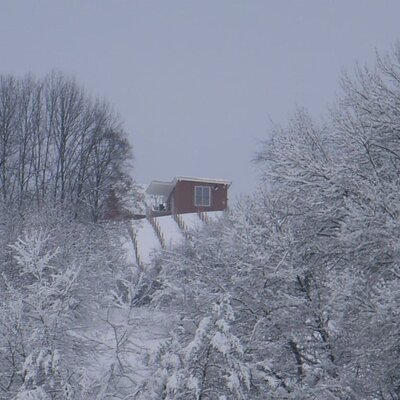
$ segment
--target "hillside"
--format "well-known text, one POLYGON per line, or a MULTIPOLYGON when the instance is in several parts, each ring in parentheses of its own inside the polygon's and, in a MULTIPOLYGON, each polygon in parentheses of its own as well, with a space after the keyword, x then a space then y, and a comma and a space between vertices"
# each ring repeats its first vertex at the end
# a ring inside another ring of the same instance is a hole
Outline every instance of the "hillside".
POLYGON ((184 239, 186 235, 204 225, 205 221, 212 221, 217 219, 222 216, 223 212, 217 211, 215 212, 203 213, 203 219, 197 214, 183 214, 178 216, 181 221, 181 227, 172 215, 154 218, 155 223, 158 228, 160 234, 158 238, 155 227, 151 223, 149 219, 134 220, 131 224, 134 242, 133 251, 131 246, 127 249, 130 255, 135 258, 136 262, 147 264, 151 261, 151 257, 154 252, 161 250, 162 246, 166 248, 171 248, 184 239))

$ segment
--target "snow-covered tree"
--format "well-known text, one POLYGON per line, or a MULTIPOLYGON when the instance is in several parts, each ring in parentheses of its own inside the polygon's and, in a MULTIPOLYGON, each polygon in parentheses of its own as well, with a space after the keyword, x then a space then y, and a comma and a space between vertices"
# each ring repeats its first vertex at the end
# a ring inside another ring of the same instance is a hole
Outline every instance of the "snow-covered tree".
MULTIPOLYGON (((246 365, 250 371, 250 398, 337 399, 399 399, 398 350, 398 327, 396 309, 398 288, 399 190, 398 168, 400 149, 398 133, 399 75, 400 53, 397 49, 394 56, 379 59, 375 70, 357 70, 355 79, 344 77, 344 93, 325 124, 317 124, 303 111, 298 112, 285 128, 275 128, 272 137, 262 145, 256 157, 266 187, 238 203, 220 224, 211 224, 193 235, 184 245, 161 256, 161 272, 158 276, 158 288, 153 297, 153 303, 178 317, 176 323, 183 323, 195 335, 195 326, 207 316, 207 307, 219 294, 229 294, 236 319, 230 327, 243 346, 246 365)), ((180 365, 180 357, 172 359, 180 365)))
POLYGON ((249 371, 244 360, 244 350, 239 339, 231 330, 231 326, 235 319, 233 310, 228 296, 220 296, 209 311, 208 315, 203 316, 195 329, 185 327, 185 323, 177 324, 173 331, 171 340, 162 345, 153 361, 156 367, 152 378, 146 381, 143 387, 142 398, 175 399, 247 399, 250 386, 250 380, 249 371))
POLYGON ((74 318, 75 293, 79 271, 78 266, 72 266, 63 271, 57 270, 53 264, 56 250, 47 249, 48 239, 46 232, 32 230, 12 246, 15 252, 16 266, 24 282, 23 286, 15 286, 4 273, 3 278, 7 288, 2 294, 0 342, 2 343, 0 355, 1 359, 1 385, 8 398, 13 392, 19 398, 28 398, 26 393, 47 393, 48 398, 62 398, 69 385, 69 380, 73 373, 68 362, 73 360, 73 347, 78 344, 75 339, 69 338, 67 333, 74 318))

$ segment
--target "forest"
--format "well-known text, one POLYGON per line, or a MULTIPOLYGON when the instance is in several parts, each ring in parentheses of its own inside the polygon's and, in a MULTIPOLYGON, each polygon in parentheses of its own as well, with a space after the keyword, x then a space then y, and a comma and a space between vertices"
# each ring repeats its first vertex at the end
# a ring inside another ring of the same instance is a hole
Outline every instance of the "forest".
POLYGON ((304 110, 298 110, 284 126, 271 126, 267 137, 258 147, 253 160, 260 174, 259 189, 235 202, 221 219, 192 231, 184 241, 172 249, 156 252, 150 264, 141 269, 125 255, 129 221, 105 220, 110 195, 122 207, 133 209, 140 206, 140 197, 132 177, 132 151, 118 117, 107 103, 92 98, 73 80, 55 72, 42 79, 0 76, 0 399, 31 400, 64 399, 210 400, 265 399, 400 400, 400 317, 400 45, 389 55, 377 56, 374 67, 356 67, 352 73, 342 74, 337 100, 327 112, 323 121, 316 121, 304 110))

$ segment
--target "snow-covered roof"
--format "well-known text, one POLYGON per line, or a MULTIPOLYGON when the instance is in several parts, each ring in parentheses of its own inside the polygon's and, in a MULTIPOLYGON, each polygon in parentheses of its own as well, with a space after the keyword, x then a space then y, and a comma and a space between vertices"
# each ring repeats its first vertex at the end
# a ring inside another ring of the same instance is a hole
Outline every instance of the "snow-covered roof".
POLYGON ((152 181, 149 185, 146 190, 146 193, 150 195, 165 196, 163 197, 168 198, 172 191, 175 186, 176 182, 152 181))
POLYGON ((232 182, 228 180, 224 179, 223 179, 203 178, 179 176, 180 177, 175 177, 174 180, 175 182, 180 181, 191 181, 195 182, 208 183, 221 184, 225 185, 230 186, 232 182))
POLYGON ((182 181, 205 183, 220 184, 230 186, 232 182, 228 180, 222 179, 203 178, 179 176, 174 178, 171 182, 161 181, 152 181, 147 188, 146 191, 147 194, 152 195, 165 196, 163 197, 168 198, 175 186, 177 182, 182 181))

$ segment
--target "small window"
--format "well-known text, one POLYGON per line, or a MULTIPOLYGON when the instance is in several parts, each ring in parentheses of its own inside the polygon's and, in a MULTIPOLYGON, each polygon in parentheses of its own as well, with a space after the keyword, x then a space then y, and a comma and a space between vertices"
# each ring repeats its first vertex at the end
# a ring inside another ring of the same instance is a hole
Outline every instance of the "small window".
POLYGON ((209 186, 195 186, 195 206, 207 206, 207 207, 211 206, 211 191, 209 186))

